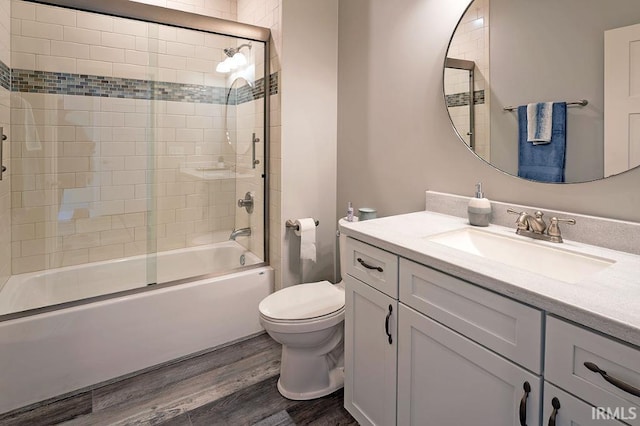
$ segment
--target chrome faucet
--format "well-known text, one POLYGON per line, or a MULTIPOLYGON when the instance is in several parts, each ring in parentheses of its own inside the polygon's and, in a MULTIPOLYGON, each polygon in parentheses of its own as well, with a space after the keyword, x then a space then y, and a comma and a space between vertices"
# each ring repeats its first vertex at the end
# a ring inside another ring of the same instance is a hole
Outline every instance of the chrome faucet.
POLYGON ((238 236, 251 236, 251 228, 247 227, 248 228, 233 229, 233 230, 229 238, 229 240, 233 240, 235 241, 238 236))
POLYGON ((508 213, 519 215, 516 221, 517 227, 516 234, 542 240, 559 243, 563 242, 560 229, 558 225, 561 222, 573 225, 576 223, 575 219, 563 219, 555 217, 551 218, 548 228, 543 218, 543 213, 540 211, 536 211, 533 216, 526 212, 519 212, 511 209, 507 209, 508 213))

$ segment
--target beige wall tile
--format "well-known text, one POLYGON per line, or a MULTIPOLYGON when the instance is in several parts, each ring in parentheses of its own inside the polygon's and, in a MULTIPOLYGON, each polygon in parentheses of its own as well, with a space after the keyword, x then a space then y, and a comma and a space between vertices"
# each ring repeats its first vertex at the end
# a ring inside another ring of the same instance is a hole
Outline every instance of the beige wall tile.
MULTIPOLYGON (((224 143, 225 109, 223 105, 56 95, 22 94, 19 98, 29 106, 19 105, 13 140, 16 153, 15 176, 11 195, 14 199, 12 218, 17 269, 23 271, 77 264, 144 253, 155 244, 158 250, 172 249, 214 240, 212 233, 219 232, 225 240, 236 221, 236 184, 232 181, 208 181, 180 172, 186 161, 198 161, 214 165, 222 155, 227 165, 235 165, 235 153, 224 143), (26 111, 33 114, 42 149, 36 152, 26 150, 24 142, 31 136, 26 111), (157 142, 150 146, 146 129, 151 118, 158 124, 153 136, 157 142), (150 233, 156 236, 157 244, 147 242, 150 233), (157 197, 152 203, 147 198, 151 192, 157 197), (148 215, 155 225, 148 230, 148 215), (152 162, 148 158, 151 151, 157 156, 152 162)), ((60 11, 53 7, 15 2, 14 19, 19 20, 20 32, 13 39, 16 60, 28 69, 40 69, 132 78, 148 78, 152 75, 165 81, 204 84, 205 79, 215 85, 224 84, 224 78, 213 74, 215 63, 231 40, 171 27, 152 25, 81 12, 60 11), (146 34, 156 38, 148 41, 146 34), (150 62, 158 67, 146 67, 150 62)), ((198 3, 183 4, 215 16, 236 15, 236 2, 231 0, 193 0, 198 3)), ((252 107, 244 115, 250 120, 260 119, 252 107)), ((254 183, 238 186, 237 192, 257 188, 254 183)), ((248 164, 250 155, 243 155, 240 162, 248 164)), ((254 220, 262 221, 257 211, 254 220)))
POLYGON ((101 45, 101 32, 94 29, 88 29, 65 26, 63 29, 63 39, 66 41, 73 42, 82 43, 90 45, 101 45))

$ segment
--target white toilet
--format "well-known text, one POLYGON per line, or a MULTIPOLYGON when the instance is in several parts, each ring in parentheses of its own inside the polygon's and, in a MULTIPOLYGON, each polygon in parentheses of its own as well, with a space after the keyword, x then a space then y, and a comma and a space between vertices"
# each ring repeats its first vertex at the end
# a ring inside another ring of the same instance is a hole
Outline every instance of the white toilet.
MULTIPOLYGON (((278 390, 284 397, 294 400, 309 400, 327 395, 343 387, 344 383, 344 368, 343 345, 345 301, 344 284, 341 282, 334 285, 327 281, 300 284, 285 288, 266 297, 259 305, 260 319, 261 323, 270 336, 282 345, 281 373, 278 382, 278 390)), ((343 257, 346 237, 340 236, 339 244, 341 267, 345 264, 343 257)))

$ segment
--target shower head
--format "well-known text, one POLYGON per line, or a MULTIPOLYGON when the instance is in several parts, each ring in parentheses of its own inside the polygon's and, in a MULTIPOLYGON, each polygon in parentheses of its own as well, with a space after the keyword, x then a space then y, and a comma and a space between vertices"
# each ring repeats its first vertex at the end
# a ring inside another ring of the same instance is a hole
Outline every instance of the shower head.
POLYGON ((223 50, 226 55, 230 58, 234 56, 235 54, 239 53, 240 49, 244 47, 249 47, 247 48, 251 49, 251 43, 246 43, 234 48, 235 47, 226 48, 223 50))
POLYGON ((251 43, 244 43, 237 47, 233 47, 222 49, 227 57, 225 60, 219 63, 216 68, 216 71, 222 73, 227 73, 232 71, 247 64, 247 58, 240 51, 243 47, 247 47, 251 50, 251 43))

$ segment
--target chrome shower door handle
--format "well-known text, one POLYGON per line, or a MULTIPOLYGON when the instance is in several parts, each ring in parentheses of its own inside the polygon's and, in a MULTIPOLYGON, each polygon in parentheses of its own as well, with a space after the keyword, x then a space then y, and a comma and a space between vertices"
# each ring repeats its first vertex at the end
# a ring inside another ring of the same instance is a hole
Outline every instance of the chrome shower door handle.
POLYGON ((0 127, 0 181, 1 181, 3 177, 3 173, 7 170, 5 166, 3 164, 3 143, 7 138, 7 137, 3 132, 4 127, 0 127))
POLYGON ((260 138, 256 138, 256 134, 254 132, 252 135, 252 168, 255 169, 256 165, 260 163, 260 162, 261 161, 256 159, 256 144, 260 142, 260 138))

